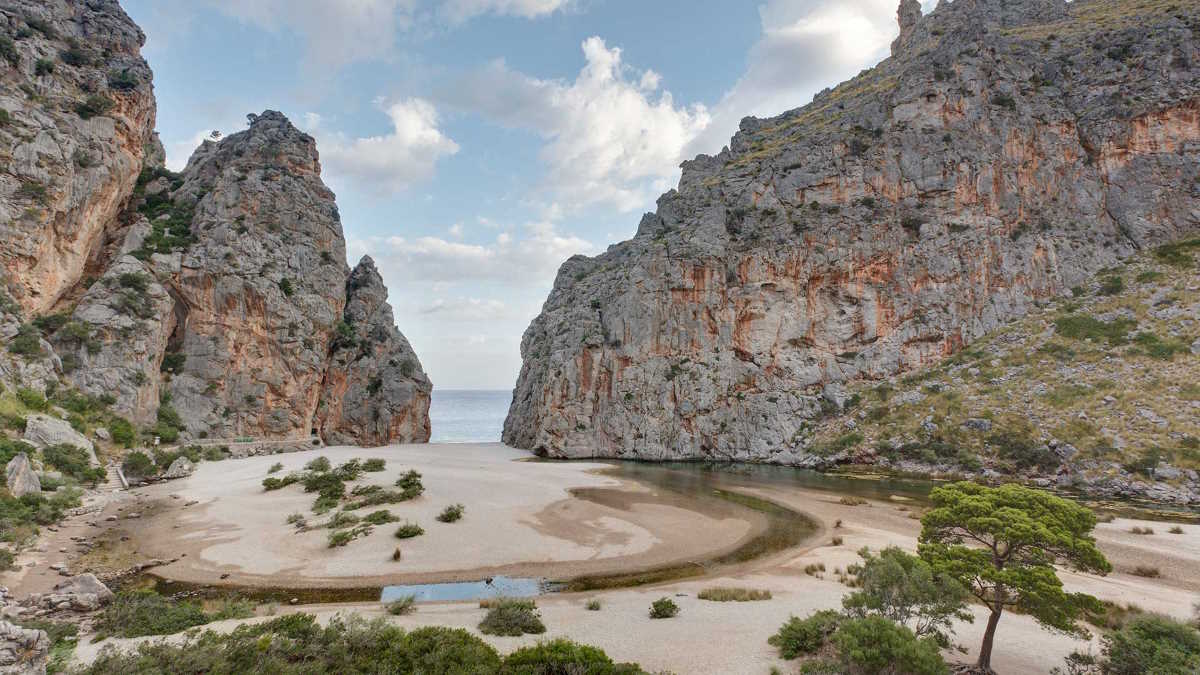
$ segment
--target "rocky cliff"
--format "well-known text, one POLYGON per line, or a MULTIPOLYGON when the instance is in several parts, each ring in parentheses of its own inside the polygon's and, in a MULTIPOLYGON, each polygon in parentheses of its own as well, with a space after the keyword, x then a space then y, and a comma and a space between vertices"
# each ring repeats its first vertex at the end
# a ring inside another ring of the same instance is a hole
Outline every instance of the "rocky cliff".
POLYGON ((430 384, 409 344, 396 328, 381 280, 369 258, 352 274, 347 264, 342 228, 333 193, 322 183, 316 143, 276 111, 249 116, 249 129, 223 139, 203 142, 179 175, 162 168, 163 153, 153 132, 155 108, 150 70, 138 53, 144 37, 114 1, 61 0, 49 3, 3 2, 0 70, 6 85, 0 95, 0 154, 0 237, 5 293, 0 304, 0 335, 8 344, 0 368, 4 382, 41 391, 69 388, 101 401, 148 433, 166 438, 305 437, 315 432, 341 443, 378 444, 427 441, 430 384))
POLYGON ((944 3, 924 17, 910 0, 900 5, 901 32, 889 59, 773 120, 745 119, 727 150, 684 163, 680 186, 659 198, 657 213, 644 215, 635 237, 594 258, 576 257, 563 264, 547 303, 522 340, 523 366, 503 433, 505 442, 553 456, 741 460, 813 465, 827 461, 813 439, 814 420, 834 414, 844 405, 843 382, 886 379, 936 363, 1139 250, 1200 232, 1200 5, 1156 0, 960 0, 944 3))

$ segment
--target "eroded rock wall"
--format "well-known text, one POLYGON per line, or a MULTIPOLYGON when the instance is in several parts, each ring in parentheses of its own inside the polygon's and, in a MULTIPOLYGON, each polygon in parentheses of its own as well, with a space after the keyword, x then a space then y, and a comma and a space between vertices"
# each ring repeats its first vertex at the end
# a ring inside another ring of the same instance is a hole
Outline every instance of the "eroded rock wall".
POLYGON ((371 257, 363 257, 346 282, 347 301, 322 391, 319 428, 327 442, 340 444, 383 445, 396 442, 428 442, 431 431, 428 411, 431 398, 432 386, 411 346, 396 327, 391 306, 387 303, 387 291, 371 257))
POLYGON ((504 442, 561 457, 700 458, 816 464, 809 451, 810 420, 840 403, 839 382, 881 378, 936 362, 987 332, 1140 249, 1195 233, 1200 229, 1200 6, 1126 0, 957 0, 919 19, 901 3, 902 32, 891 57, 852 80, 817 95, 811 104, 769 120, 746 119, 726 151, 685 163, 679 187, 660 198, 657 212, 644 217, 635 237, 594 258, 575 257, 563 265, 547 302, 522 339, 523 366, 504 431, 504 442))
POLYGON ((155 111, 151 71, 139 53, 145 37, 114 0, 84 2, 64 0, 6 0, 0 6, 0 149, 0 260, 8 295, 28 314, 48 313, 83 277, 88 258, 128 202, 153 135, 155 111))
POLYGON ((249 116, 248 130, 200 145, 180 175, 164 169, 164 152, 156 134, 152 74, 139 52, 145 37, 114 0, 0 0, 0 291, 0 383, 46 391, 65 386, 89 394, 151 435, 174 438, 306 438, 313 433, 327 433, 333 441, 374 445, 427 440, 430 384, 409 344, 396 328, 381 279, 369 259, 352 276, 346 262, 344 237, 334 195, 322 182, 316 142, 275 111, 249 116))

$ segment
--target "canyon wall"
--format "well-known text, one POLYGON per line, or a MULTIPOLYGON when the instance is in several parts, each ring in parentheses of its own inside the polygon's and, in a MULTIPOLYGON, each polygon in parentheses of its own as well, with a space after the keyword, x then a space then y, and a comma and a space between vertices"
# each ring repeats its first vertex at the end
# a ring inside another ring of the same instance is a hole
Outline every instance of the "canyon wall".
POLYGON ((10 2, 0 6, 4 34, 0 42, 0 109, 0 262, 3 266, 0 338, 9 345, 0 361, 0 379, 40 391, 68 386, 99 400, 152 435, 173 439, 252 437, 305 438, 315 433, 333 442, 374 445, 428 441, 430 384, 409 344, 397 329, 382 281, 369 258, 352 273, 347 264, 343 231, 333 193, 323 184, 316 142, 277 111, 248 116, 247 130, 201 144, 181 173, 168 172, 156 134, 152 73, 138 53, 145 37, 114 1, 10 2))
POLYGON ((562 265, 548 300, 521 340, 523 365, 504 430, 504 442, 551 456, 737 460, 813 465, 810 421, 843 405, 842 382, 881 379, 938 362, 982 335, 1142 249, 1200 232, 1200 6, 1151 0, 955 0, 922 17, 916 2, 906 0, 899 9, 901 32, 888 59, 798 108, 773 119, 746 119, 726 150, 685 163, 678 188, 659 198, 657 211, 643 217, 635 237, 594 258, 576 256, 562 265))

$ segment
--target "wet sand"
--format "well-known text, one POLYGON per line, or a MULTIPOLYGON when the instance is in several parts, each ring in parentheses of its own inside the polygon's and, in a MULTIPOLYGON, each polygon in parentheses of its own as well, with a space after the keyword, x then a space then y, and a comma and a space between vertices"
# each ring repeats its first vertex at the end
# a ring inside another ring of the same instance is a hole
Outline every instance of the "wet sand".
POLYGON ((202 584, 300 588, 358 587, 387 584, 480 579, 496 575, 565 578, 700 559, 732 548, 766 528, 764 516, 718 499, 691 499, 600 474, 603 464, 528 462, 528 454, 494 444, 396 446, 376 449, 338 448, 201 464, 191 477, 139 490, 150 499, 171 499, 179 506, 144 520, 134 538, 137 550, 153 558, 174 558, 187 553, 179 562, 155 569, 155 574, 169 580, 202 584), (328 528, 299 532, 285 522, 290 513, 301 513, 313 524, 329 519, 310 512, 315 495, 296 485, 266 493, 260 485, 272 463, 284 463, 280 477, 323 454, 335 465, 353 458, 386 458, 386 471, 366 474, 351 485, 378 484, 389 488, 403 472, 413 468, 422 473, 425 493, 412 501, 358 509, 360 517, 380 508, 426 529, 424 535, 399 541, 392 535, 399 523, 376 526, 371 534, 334 549, 327 545, 328 528), (467 507, 463 519, 450 525, 434 519, 445 506, 458 502, 467 507), (392 561, 395 547, 402 548, 402 561, 392 561))

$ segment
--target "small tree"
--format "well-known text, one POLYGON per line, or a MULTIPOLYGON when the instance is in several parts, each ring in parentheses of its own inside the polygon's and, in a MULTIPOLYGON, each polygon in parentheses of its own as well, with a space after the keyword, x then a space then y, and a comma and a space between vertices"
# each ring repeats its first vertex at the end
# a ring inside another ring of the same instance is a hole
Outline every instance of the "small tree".
POLYGON ((910 628, 918 638, 930 636, 942 647, 948 646, 954 619, 971 622, 974 616, 966 609, 967 590, 956 580, 943 573, 935 574, 927 562, 896 547, 887 547, 876 557, 865 548, 859 553, 865 560, 857 577, 861 589, 843 598, 843 607, 848 615, 861 618, 874 615, 883 617, 910 628))
POLYGON ((1096 546, 1092 531, 1097 521, 1091 510, 1041 490, 1011 484, 993 488, 964 481, 936 488, 929 495, 935 507, 922 518, 919 553, 935 573, 945 574, 962 582, 991 611, 980 649, 978 667, 989 670, 996 627, 1005 608, 1019 609, 1047 628, 1078 634, 1087 634, 1076 622, 1085 608, 1101 612, 1100 603, 1090 595, 1065 593, 1053 564, 1060 563, 1078 571, 1105 574, 1113 568, 1096 546))

